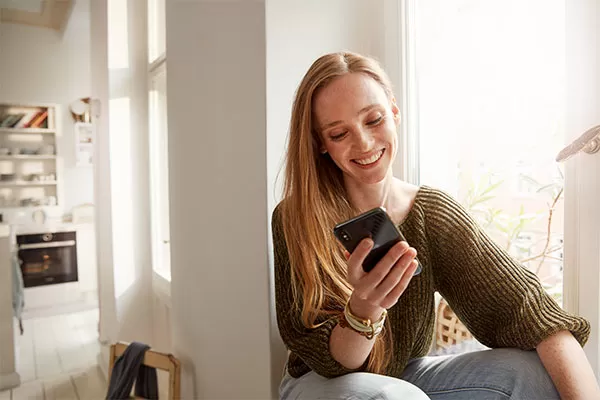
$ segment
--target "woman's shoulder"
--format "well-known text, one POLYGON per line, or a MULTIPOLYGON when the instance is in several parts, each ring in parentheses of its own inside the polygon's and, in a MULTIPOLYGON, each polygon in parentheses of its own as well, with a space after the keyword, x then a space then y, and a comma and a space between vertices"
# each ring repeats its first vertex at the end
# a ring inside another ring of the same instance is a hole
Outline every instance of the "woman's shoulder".
POLYGON ((442 189, 426 185, 422 185, 417 187, 412 206, 406 220, 418 221, 422 225, 430 225, 430 228, 447 228, 454 225, 458 222, 468 220, 469 217, 464 208, 451 194, 442 189))
POLYGON ((420 205, 426 208, 430 208, 432 207, 436 208, 455 207, 458 205, 458 201, 450 194, 446 191, 442 189, 425 185, 423 185, 418 187, 417 193, 415 197, 415 203, 420 205))

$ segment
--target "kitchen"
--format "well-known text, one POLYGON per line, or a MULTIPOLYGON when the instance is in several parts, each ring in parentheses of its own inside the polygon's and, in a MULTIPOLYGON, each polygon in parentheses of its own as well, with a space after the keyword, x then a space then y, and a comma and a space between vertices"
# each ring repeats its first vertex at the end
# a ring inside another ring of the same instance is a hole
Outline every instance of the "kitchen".
POLYGON ((98 304, 93 164, 94 132, 91 123, 92 104, 89 99, 91 83, 90 66, 89 2, 85 1, 55 2, 51 19, 46 17, 42 2, 10 3, 10 8, 3 8, 0 29, 0 50, 4 55, 19 53, 19 57, 3 57, 0 61, 0 194, 0 336, 0 391, 47 379, 94 363, 98 352, 98 304))

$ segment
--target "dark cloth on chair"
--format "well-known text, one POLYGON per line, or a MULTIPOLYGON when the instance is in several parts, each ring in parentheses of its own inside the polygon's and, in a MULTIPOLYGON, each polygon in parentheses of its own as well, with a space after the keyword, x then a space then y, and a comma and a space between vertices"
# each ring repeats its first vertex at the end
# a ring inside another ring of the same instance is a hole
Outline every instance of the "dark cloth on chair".
POLYGON ((120 357, 116 360, 112 370, 106 399, 111 400, 129 399, 135 381, 135 396, 147 399, 158 399, 158 386, 156 369, 142 365, 145 353, 150 347, 145 344, 137 342, 132 342, 120 357))

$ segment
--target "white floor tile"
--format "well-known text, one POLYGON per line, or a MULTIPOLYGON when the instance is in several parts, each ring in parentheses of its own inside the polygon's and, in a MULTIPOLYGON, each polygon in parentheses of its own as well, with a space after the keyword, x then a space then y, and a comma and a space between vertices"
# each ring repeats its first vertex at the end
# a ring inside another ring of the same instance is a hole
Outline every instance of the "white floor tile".
POLYGON ((12 400, 44 400, 44 390, 43 385, 41 381, 34 381, 22 384, 20 387, 13 389, 12 400))
POLYGON ((36 366, 36 373, 37 379, 45 378, 62 374, 64 372, 58 354, 55 338, 55 333, 53 327, 53 317, 48 318, 43 318, 34 320, 33 329, 36 366))
POLYGON ((45 396, 45 400, 78 400, 74 385, 69 374, 51 378, 43 381, 44 390, 45 396))
POLYGON ((76 388, 78 396, 82 400, 96 400, 105 399, 108 387, 103 375, 99 368, 96 365, 95 367, 91 367, 81 372, 72 374, 72 378, 76 388))

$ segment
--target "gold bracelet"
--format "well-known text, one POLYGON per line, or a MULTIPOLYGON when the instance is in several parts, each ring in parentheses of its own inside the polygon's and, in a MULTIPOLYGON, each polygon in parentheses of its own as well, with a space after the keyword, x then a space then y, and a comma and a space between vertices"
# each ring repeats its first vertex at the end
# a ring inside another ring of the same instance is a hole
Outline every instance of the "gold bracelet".
POLYGON ((369 319, 362 319, 355 316, 351 311, 348 302, 345 307, 344 312, 338 322, 341 327, 344 328, 348 327, 352 329, 356 332, 370 340, 381 333, 384 327, 384 323, 387 315, 387 310, 384 310, 380 318, 374 323, 369 319))

